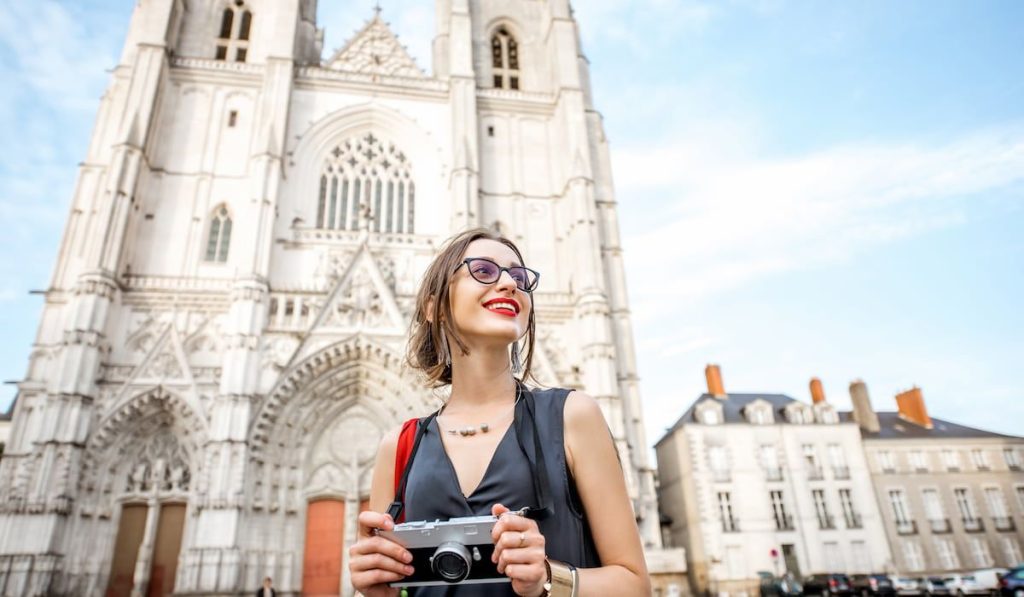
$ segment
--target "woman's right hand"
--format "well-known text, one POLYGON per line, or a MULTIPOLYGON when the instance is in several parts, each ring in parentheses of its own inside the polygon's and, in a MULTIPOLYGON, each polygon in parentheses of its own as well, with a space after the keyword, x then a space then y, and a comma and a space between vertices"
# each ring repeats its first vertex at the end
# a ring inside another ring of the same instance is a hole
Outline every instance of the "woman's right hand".
POLYGON ((394 522, 388 514, 369 511, 359 513, 358 522, 359 529, 357 542, 349 548, 349 566, 353 587, 366 597, 395 597, 398 593, 398 589, 387 585, 413 573, 413 568, 409 564, 412 560, 412 554, 397 543, 375 534, 376 529, 391 531, 394 527, 394 522))

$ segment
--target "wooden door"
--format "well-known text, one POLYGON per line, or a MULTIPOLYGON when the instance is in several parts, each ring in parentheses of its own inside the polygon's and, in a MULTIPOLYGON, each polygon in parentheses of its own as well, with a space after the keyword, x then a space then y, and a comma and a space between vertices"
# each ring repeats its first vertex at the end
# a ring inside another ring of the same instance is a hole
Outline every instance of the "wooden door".
POLYGON ((144 536, 148 507, 142 504, 129 504, 122 506, 117 534, 114 549, 106 597, 129 597, 132 592, 134 572, 140 546, 144 536))
POLYGON ((162 597, 173 593, 177 566, 182 539, 186 508, 185 504, 165 504, 161 506, 160 511, 149 582, 148 597, 162 597))
POLYGON ((340 587, 344 532, 345 502, 337 500, 320 500, 308 503, 304 556, 302 594, 306 596, 329 595, 339 595, 340 587))

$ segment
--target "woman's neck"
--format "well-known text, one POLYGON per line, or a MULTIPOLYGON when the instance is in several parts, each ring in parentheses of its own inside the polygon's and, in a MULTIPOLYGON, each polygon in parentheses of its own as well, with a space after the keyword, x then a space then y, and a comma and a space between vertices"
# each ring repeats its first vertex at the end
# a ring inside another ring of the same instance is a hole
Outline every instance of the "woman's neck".
POLYGON ((453 354, 451 394, 445 412, 491 406, 507 403, 515 398, 516 382, 512 375, 507 350, 500 347, 489 350, 477 348, 471 350, 469 355, 453 354))

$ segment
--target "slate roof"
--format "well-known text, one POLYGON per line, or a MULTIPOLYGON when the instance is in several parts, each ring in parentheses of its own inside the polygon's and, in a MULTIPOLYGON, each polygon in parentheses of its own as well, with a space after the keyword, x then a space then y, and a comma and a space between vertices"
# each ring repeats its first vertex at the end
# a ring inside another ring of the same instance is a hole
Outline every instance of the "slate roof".
MULTIPOLYGON (((932 417, 933 428, 929 429, 900 417, 897 412, 887 411, 877 411, 881 431, 877 433, 871 433, 860 430, 864 440, 883 439, 974 439, 983 438, 1024 439, 1016 436, 1002 434, 978 429, 932 417)), ((840 418, 844 421, 853 421, 852 412, 840 412, 840 418)))
POLYGON ((784 410, 790 403, 801 402, 784 394, 744 393, 728 393, 725 399, 716 397, 707 393, 703 393, 666 432, 659 443, 685 423, 697 423, 696 410, 699 405, 707 401, 714 401, 722 405, 723 423, 747 423, 744 408, 757 400, 762 400, 771 404, 775 417, 776 424, 790 424, 784 415, 784 410))
MULTIPOLYGON (((897 412, 879 411, 878 415, 880 426, 879 433, 869 433, 861 429, 862 438, 866 440, 879 439, 974 439, 983 438, 1024 439, 1021 437, 990 432, 958 424, 932 417, 933 429, 928 429, 901 418, 897 412)), ((724 399, 705 393, 700 396, 665 433, 656 445, 660 443, 686 423, 697 423, 696 410, 699 405, 707 401, 715 401, 722 405, 723 424, 749 423, 745 416, 744 408, 756 400, 763 400, 771 404, 775 415, 775 424, 791 424, 784 415, 784 410, 789 404, 800 401, 783 394, 772 394, 752 393, 730 394, 724 399)), ((851 423, 855 422, 851 412, 839 412, 840 422, 851 423)))

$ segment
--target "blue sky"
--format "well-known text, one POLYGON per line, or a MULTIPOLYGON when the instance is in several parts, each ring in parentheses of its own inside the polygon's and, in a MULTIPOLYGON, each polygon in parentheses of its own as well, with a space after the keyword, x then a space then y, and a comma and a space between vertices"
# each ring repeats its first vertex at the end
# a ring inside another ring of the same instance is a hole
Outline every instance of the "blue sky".
MULTIPOLYGON (((837 3, 770 0, 695 2, 676 0, 588 0, 576 3, 596 96, 611 142, 649 437, 652 443, 704 389, 703 366, 720 362, 728 391, 783 392, 807 401, 809 377, 821 376, 830 400, 845 408, 848 382, 859 377, 867 381, 876 409, 893 409, 896 391, 922 386, 931 415, 997 431, 1019 433, 1024 417, 1024 97, 1024 3, 927 1, 837 3)), ((7 141, 0 146, 0 213, 8 233, 0 239, 0 321, 7 336, 0 348, 0 375, 4 381, 22 378, 42 301, 27 291, 47 287, 72 190, 110 67, 115 66, 133 4, 130 0, 0 2, 0 121, 7 141)), ((385 15, 422 67, 429 68, 434 3, 427 0, 382 0, 385 15)), ((319 19, 326 32, 325 54, 339 46, 371 13, 372 1, 321 0, 319 19)), ((0 406, 6 407, 15 393, 9 384, 0 391, 0 406)))

